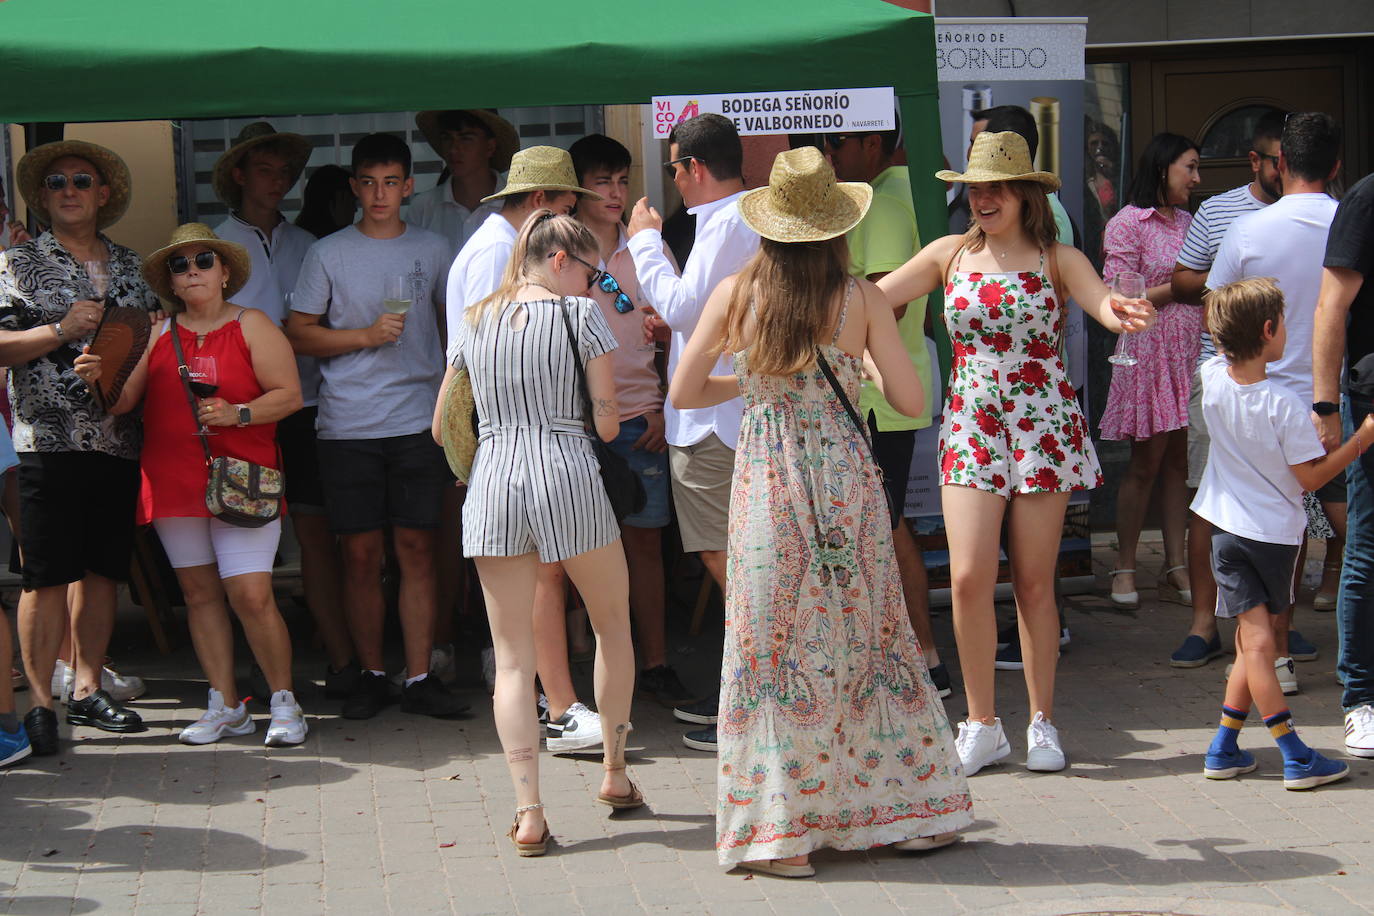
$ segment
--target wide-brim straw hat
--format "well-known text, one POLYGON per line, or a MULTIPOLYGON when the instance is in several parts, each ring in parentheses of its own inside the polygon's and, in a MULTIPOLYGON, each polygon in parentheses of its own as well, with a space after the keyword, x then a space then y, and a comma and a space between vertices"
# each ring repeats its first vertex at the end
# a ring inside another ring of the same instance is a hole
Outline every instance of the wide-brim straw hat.
POLYGON ((230 272, 229 282, 225 288, 223 298, 228 301, 246 284, 251 274, 251 258, 245 246, 219 238, 207 224, 195 222, 181 225, 174 230, 168 244, 145 256, 142 262, 142 274, 149 287, 165 302, 179 308, 183 305, 173 292, 170 269, 166 260, 176 249, 193 244, 200 244, 215 251, 230 272))
POLYGON ((969 183, 1011 181, 1031 181, 1039 183, 1049 191, 1057 190, 1061 184, 1060 179, 1051 172, 1035 171, 1026 140, 1020 135, 1012 131, 992 132, 984 131, 976 137, 969 155, 968 168, 962 173, 946 170, 936 171, 935 178, 945 181, 969 183))
POLYGON ((429 110, 419 112, 416 117, 416 125, 436 154, 443 158, 442 137, 445 116, 459 113, 472 117, 485 125, 496 141, 496 146, 490 162, 491 167, 500 173, 510 169, 512 158, 519 148, 519 137, 514 125, 494 113, 483 109, 462 109, 449 111, 429 110))
POLYGON ((739 201, 740 214, 748 226, 764 238, 785 243, 822 241, 846 234, 863 219, 872 202, 872 186, 861 182, 837 182, 832 166, 815 146, 805 146, 781 152, 776 156, 767 186, 747 192, 739 201))
POLYGON ((464 369, 457 371, 442 394, 443 402, 440 425, 441 441, 449 467, 460 482, 468 483, 477 445, 477 437, 474 420, 475 404, 468 372, 464 369))
POLYGON ((30 211, 45 226, 52 226, 51 215, 42 202, 43 183, 53 162, 63 157, 72 156, 87 160, 97 169, 104 184, 110 188, 109 200, 98 210, 96 229, 103 229, 117 222, 126 213, 131 197, 131 172, 121 157, 107 148, 90 142, 77 140, 63 140, 37 146, 20 159, 16 169, 16 183, 30 211))
POLYGON ((561 148, 546 146, 534 146, 516 152, 510 166, 505 187, 496 193, 482 199, 483 203, 516 194, 540 190, 574 192, 597 201, 604 199, 598 194, 585 188, 578 186, 575 171, 570 154, 561 148))
POLYGON ((240 208, 242 201, 242 189, 233 178, 233 169, 240 165, 245 155, 253 149, 268 144, 276 145, 285 153, 291 173, 291 186, 295 185, 306 167, 312 151, 312 146, 309 140, 300 134, 276 131, 267 121, 257 121, 245 126, 228 149, 216 161, 212 176, 212 187, 217 197, 234 209, 240 208))

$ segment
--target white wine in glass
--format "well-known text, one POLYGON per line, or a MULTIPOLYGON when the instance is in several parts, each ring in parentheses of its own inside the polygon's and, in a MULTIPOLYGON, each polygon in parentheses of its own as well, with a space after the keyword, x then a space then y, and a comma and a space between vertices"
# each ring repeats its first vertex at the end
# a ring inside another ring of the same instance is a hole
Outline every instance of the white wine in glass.
MULTIPOLYGON (((399 275, 388 278, 383 303, 383 308, 386 313, 403 315, 407 314, 412 304, 412 294, 409 276, 399 275)), ((392 345, 399 346, 401 341, 399 337, 392 345)))
MULTIPOLYGON (((1117 274, 1113 281, 1113 308, 1119 317, 1123 317, 1125 303, 1121 300, 1137 300, 1145 298, 1146 288, 1144 276, 1137 272, 1123 271, 1117 274)), ((1133 335, 1124 331, 1119 334, 1115 350, 1108 358, 1109 363, 1118 366, 1135 366, 1138 361, 1132 350, 1131 340, 1133 335)))
POLYGON ((86 261, 81 264, 86 275, 95 301, 103 302, 108 292, 110 277, 108 261, 86 261))

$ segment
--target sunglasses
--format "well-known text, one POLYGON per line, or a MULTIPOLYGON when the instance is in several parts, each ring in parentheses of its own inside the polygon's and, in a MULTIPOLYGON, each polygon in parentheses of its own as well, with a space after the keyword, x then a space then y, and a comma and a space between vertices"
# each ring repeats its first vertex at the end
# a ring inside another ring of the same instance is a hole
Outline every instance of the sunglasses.
POLYGON ((701 162, 706 161, 699 157, 693 156, 685 156, 662 163, 670 179, 675 178, 676 174, 675 165, 684 164, 684 171, 687 167, 685 164, 693 160, 701 162))
POLYGON ((1275 155, 1270 155, 1256 152, 1256 153, 1262 162, 1267 160, 1272 162, 1273 165, 1276 170, 1279 166, 1279 156, 1275 155))
POLYGON ((47 190, 56 192, 64 190, 70 182, 78 190, 85 191, 93 187, 94 179, 92 175, 84 173, 79 173, 69 176, 60 173, 46 176, 43 181, 43 185, 47 190))
POLYGON ((192 259, 184 255, 174 255, 168 258, 167 264, 171 274, 175 275, 186 273, 190 268, 192 261, 198 270, 208 270, 215 264, 216 254, 213 250, 198 252, 192 259))
POLYGON ((849 140, 859 135, 849 134, 824 134, 825 143, 832 149, 837 150, 840 148, 849 140))

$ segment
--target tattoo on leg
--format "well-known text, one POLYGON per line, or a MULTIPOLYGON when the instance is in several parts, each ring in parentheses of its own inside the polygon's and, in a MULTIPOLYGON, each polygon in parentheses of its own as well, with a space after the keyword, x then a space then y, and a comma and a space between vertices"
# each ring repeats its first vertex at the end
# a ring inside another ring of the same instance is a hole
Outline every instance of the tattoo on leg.
POLYGON ((627 732, 627 723, 621 723, 616 726, 616 736, 612 752, 613 759, 621 757, 624 748, 625 736, 627 732))
POLYGON ((508 752, 507 756, 510 763, 523 762, 527 762, 534 759, 533 750, 530 748, 518 748, 508 752))

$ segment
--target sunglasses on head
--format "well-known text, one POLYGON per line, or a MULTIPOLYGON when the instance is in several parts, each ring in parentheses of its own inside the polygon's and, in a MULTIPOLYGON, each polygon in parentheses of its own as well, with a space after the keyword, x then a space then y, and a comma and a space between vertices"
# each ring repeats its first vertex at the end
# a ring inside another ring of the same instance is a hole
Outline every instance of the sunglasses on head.
POLYGON ((208 270, 215 264, 216 253, 210 250, 200 252, 189 258, 185 255, 174 255, 168 258, 167 264, 171 274, 177 275, 189 271, 192 260, 197 270, 208 270))
POLYGON ((56 192, 66 188, 69 181, 78 190, 88 190, 94 185, 94 179, 92 175, 85 173, 79 173, 69 176, 58 173, 46 176, 43 181, 44 186, 47 190, 56 192))

